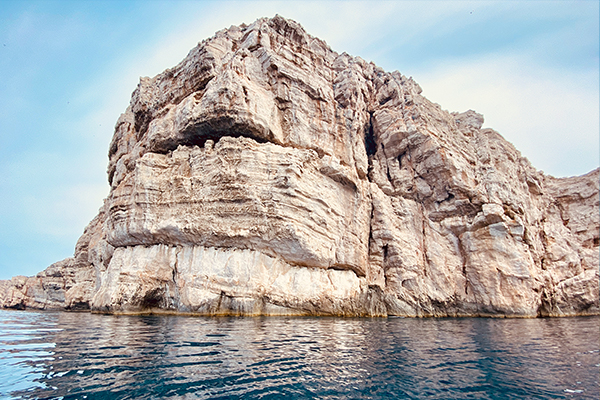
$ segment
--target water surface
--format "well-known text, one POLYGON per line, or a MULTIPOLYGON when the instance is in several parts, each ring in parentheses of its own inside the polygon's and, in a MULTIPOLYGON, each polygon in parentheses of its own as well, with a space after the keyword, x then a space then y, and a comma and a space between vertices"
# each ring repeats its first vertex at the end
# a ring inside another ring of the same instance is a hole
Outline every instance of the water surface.
POLYGON ((538 399, 559 398, 600 399, 600 318, 520 319, 449 318, 445 319, 361 319, 284 317, 238 318, 209 318, 166 316, 116 316, 79 313, 0 311, 0 398, 123 399, 227 399, 312 398, 327 399, 350 398, 382 399, 387 398, 427 399, 538 399))

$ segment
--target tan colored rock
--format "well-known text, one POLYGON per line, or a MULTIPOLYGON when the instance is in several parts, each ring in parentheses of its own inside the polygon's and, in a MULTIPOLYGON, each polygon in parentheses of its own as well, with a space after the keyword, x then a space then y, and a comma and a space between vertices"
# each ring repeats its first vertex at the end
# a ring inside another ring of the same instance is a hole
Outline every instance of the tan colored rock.
POLYGON ((351 169, 342 167, 338 161, 329 156, 319 157, 315 151, 275 145, 271 143, 258 143, 252 139, 224 137, 215 146, 209 140, 203 148, 182 146, 167 155, 147 153, 138 161, 135 170, 125 178, 113 192, 108 202, 108 242, 115 247, 162 244, 177 245, 201 245, 209 247, 251 248, 283 259, 287 262, 308 267, 350 269, 363 277, 366 263, 370 212, 368 182, 359 180, 351 169))
POLYGON ((15 308, 82 308, 115 313, 164 312, 212 315, 265 315, 545 316, 599 314, 599 169, 581 177, 554 178, 537 171, 515 148, 492 129, 482 129, 483 117, 472 110, 451 114, 424 98, 417 83, 397 72, 388 73, 360 58, 334 52, 322 41, 309 35, 296 23, 278 16, 223 30, 198 45, 180 64, 153 78, 142 78, 125 113, 118 119, 109 152, 108 178, 112 189, 97 218, 92 221, 77 244, 74 258, 57 263, 33 278, 18 277, 0 283, 0 305, 15 308))

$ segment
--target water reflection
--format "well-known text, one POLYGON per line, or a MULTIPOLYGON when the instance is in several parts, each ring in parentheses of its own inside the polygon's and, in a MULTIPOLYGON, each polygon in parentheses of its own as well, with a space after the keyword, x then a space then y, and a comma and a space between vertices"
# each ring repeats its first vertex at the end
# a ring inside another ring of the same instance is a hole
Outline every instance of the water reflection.
POLYGON ((322 398, 426 398, 430 399, 465 398, 599 398, 600 346, 600 318, 526 319, 399 319, 281 318, 202 318, 166 316, 114 316, 67 313, 45 313, 0 311, 0 395, 25 398, 131 398, 322 398))

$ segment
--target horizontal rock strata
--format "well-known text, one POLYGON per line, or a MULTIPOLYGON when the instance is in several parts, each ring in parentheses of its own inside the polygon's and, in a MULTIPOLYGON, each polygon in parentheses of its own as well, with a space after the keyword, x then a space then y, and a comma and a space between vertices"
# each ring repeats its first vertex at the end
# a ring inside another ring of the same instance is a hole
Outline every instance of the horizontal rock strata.
POLYGON ((34 277, 17 277, 0 283, 0 305, 7 308, 80 309, 116 313, 172 312, 211 315, 475 316, 554 316, 599 314, 599 169, 579 177, 555 178, 537 171, 514 147, 492 129, 482 129, 483 117, 475 112, 449 113, 424 98, 417 83, 397 72, 389 73, 357 57, 335 53, 322 41, 307 34, 297 23, 278 16, 223 30, 198 45, 180 64, 153 78, 142 78, 125 113, 118 120, 109 152, 108 174, 111 191, 97 217, 92 221, 77 244, 74 257, 58 262, 34 277))

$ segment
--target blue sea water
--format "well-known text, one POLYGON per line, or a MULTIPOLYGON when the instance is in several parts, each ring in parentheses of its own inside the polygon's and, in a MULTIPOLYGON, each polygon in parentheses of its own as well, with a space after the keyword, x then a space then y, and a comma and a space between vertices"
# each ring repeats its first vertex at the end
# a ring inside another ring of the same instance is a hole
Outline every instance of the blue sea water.
POLYGON ((0 398, 125 399, 272 399, 276 398, 319 399, 552 399, 557 398, 600 399, 600 317, 548 319, 494 319, 476 318, 414 319, 392 318, 359 319, 279 317, 209 318, 173 316, 114 316, 83 313, 4 311, 0 312, 0 398))

